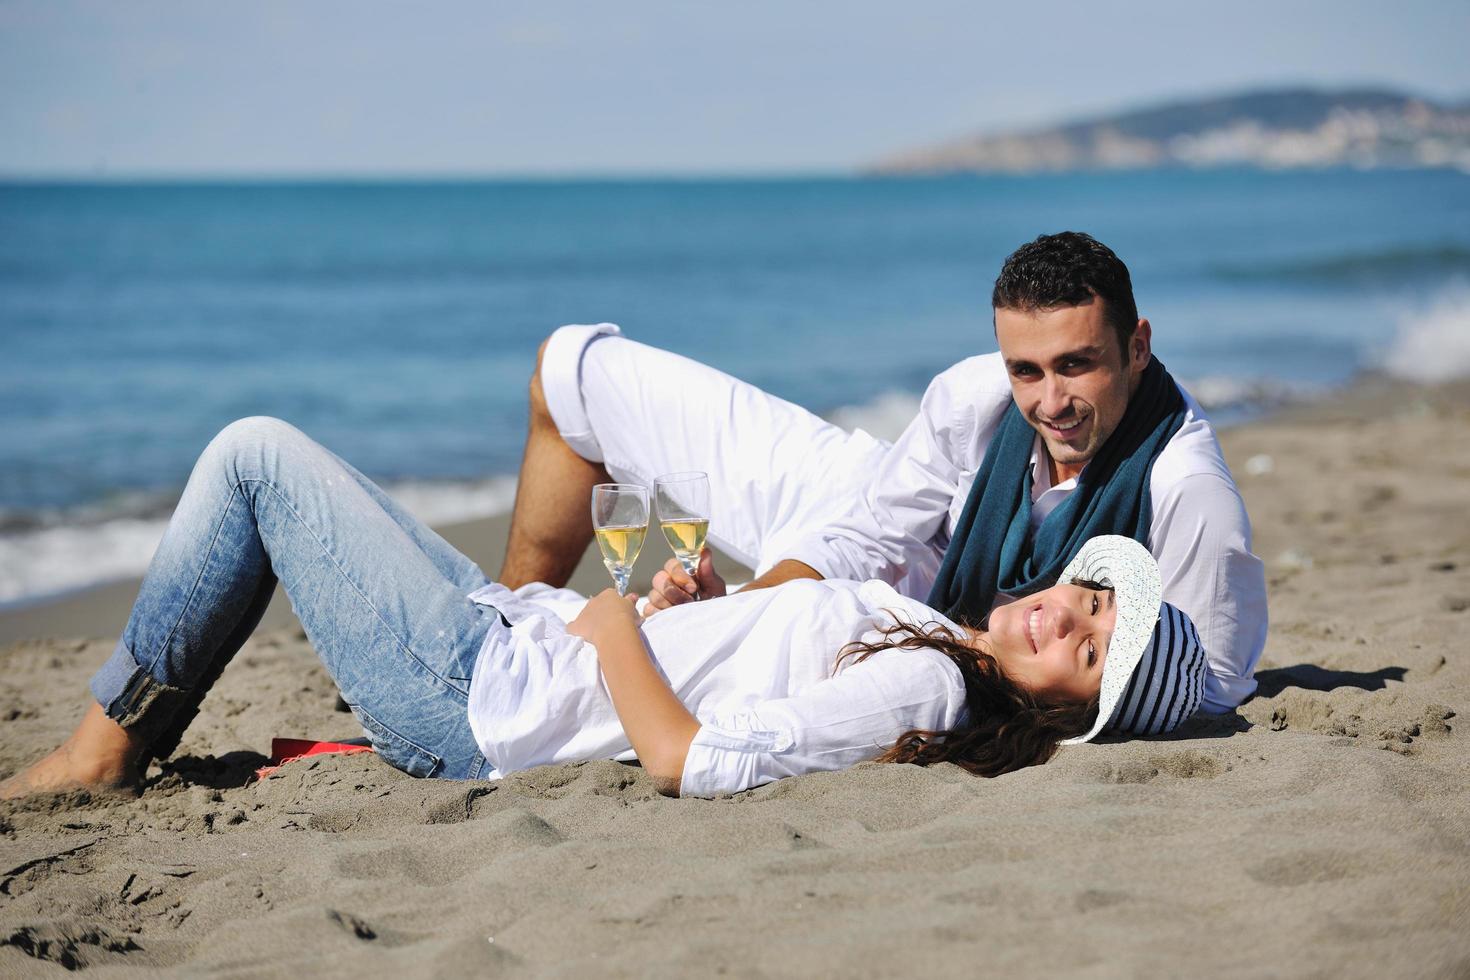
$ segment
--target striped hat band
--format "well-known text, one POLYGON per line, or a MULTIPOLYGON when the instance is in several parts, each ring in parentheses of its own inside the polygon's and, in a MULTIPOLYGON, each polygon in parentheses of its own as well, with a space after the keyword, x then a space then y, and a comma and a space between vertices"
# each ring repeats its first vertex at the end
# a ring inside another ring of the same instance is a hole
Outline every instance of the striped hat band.
POLYGON ((1062 572, 1061 581, 1091 581, 1114 591, 1117 620, 1104 664, 1097 721, 1086 734, 1062 742, 1071 745, 1091 740, 1103 731, 1152 736, 1174 730, 1196 711, 1203 697, 1206 654, 1193 624, 1185 613, 1162 601, 1162 582, 1156 561, 1144 546, 1129 537, 1109 535, 1090 539, 1062 572))

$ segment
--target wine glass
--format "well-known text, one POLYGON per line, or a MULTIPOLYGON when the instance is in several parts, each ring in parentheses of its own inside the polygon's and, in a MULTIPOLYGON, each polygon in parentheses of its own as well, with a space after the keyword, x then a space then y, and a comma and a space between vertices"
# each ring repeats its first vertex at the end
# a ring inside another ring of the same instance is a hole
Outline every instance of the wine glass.
POLYGON ((655 492, 658 516, 663 534, 681 565, 691 577, 695 577, 708 529, 710 509, 710 490, 707 474, 703 472, 681 472, 662 475, 655 479, 655 492))
POLYGON ((632 569, 643 543, 649 524, 649 500, 647 488, 639 485, 617 484, 600 484, 593 487, 591 507, 595 534, 606 567, 612 578, 620 596, 625 595, 632 569))

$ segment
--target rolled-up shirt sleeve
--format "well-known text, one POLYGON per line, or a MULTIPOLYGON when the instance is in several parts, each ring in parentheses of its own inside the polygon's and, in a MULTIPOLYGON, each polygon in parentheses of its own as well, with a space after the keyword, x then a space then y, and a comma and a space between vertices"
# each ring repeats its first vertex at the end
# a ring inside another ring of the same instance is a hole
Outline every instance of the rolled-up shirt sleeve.
POLYGON ((1011 400, 1008 387, 977 393, 970 374, 984 373, 969 360, 934 378, 925 393, 918 413, 890 448, 869 483, 844 516, 798 541, 792 556, 828 578, 877 579, 893 584, 914 572, 933 578, 948 539, 947 517, 956 498, 966 493, 989 439, 977 439, 977 433, 989 431, 1011 400))
POLYGON ((963 719, 964 687, 958 669, 938 651, 888 651, 882 651, 791 697, 761 700, 699 718, 701 725, 690 746, 679 787, 682 796, 705 797, 738 792, 784 777, 808 772, 838 770, 876 757, 908 730, 946 730, 963 719))

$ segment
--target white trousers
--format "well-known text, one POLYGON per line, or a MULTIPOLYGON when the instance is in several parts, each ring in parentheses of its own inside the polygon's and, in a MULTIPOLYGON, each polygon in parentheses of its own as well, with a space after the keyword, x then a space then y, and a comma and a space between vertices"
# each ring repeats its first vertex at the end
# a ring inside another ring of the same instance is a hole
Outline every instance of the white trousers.
POLYGON ((696 361, 624 338, 615 324, 563 326, 550 337, 541 364, 541 379, 549 410, 563 439, 583 458, 602 463, 616 481, 649 486, 660 474, 698 469, 709 474, 711 493, 710 543, 760 574, 785 557, 801 538, 846 512, 888 447, 862 430, 850 433, 794 404, 696 361))

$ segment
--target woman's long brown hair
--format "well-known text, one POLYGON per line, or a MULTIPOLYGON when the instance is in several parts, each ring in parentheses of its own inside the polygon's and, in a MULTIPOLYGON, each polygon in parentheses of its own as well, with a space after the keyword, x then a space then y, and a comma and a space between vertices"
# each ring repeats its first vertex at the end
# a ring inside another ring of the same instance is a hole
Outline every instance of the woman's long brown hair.
POLYGON ((836 664, 859 663, 880 651, 933 649, 945 655, 959 669, 965 685, 967 716, 965 725, 946 731, 910 730, 899 737, 895 745, 877 757, 877 761, 925 765, 949 761, 976 775, 991 777, 1048 761, 1062 740, 1088 731, 1099 707, 1096 697, 1085 703, 1044 701, 1005 675, 995 658, 966 644, 954 631, 937 621, 921 627, 901 621, 883 631, 879 642, 852 642, 840 650, 836 664))

